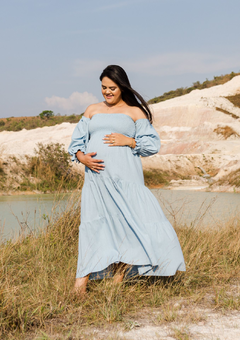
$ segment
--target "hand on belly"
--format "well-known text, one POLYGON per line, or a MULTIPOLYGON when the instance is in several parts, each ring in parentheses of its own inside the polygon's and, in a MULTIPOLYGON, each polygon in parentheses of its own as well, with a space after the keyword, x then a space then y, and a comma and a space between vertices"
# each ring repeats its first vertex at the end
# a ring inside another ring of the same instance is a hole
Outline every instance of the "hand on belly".
POLYGON ((98 173, 99 173, 100 170, 104 170, 105 165, 101 163, 104 163, 104 161, 99 159, 95 159, 94 156, 98 153, 96 152, 92 152, 84 155, 82 155, 80 162, 81 160, 81 164, 82 163, 90 169, 98 173))

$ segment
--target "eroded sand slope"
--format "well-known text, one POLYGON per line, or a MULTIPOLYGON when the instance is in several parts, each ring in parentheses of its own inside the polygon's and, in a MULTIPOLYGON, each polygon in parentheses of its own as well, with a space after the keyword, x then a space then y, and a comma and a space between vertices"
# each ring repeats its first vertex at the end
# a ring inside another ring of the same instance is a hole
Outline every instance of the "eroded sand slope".
MULTIPOLYGON (((240 108, 235 106, 225 97, 240 94, 240 76, 236 76, 232 80, 225 84, 202 90, 196 90, 186 95, 156 104, 151 106, 155 116, 154 125, 161 137, 162 145, 159 154, 143 159, 143 167, 151 169, 156 169, 168 172, 189 180, 172 181, 171 186, 175 188, 185 185, 205 188, 209 186, 209 176, 201 176, 205 174, 199 167, 206 171, 211 177, 211 182, 215 182, 240 168, 240 108), (226 138, 225 131, 234 131, 230 137, 226 138), (224 109, 227 113, 219 112, 216 108, 224 109)), ((17 132, 11 132, 5 131, 0 133, 0 157, 6 159, 10 154, 19 157, 34 154, 34 149, 39 142, 46 144, 50 142, 57 143, 63 143, 67 149, 70 142, 71 136, 76 124, 64 123, 51 127, 38 128, 33 130, 24 130, 17 132)), ((219 190, 216 183, 212 190, 219 190)), ((226 186, 225 190, 233 190, 226 186)))

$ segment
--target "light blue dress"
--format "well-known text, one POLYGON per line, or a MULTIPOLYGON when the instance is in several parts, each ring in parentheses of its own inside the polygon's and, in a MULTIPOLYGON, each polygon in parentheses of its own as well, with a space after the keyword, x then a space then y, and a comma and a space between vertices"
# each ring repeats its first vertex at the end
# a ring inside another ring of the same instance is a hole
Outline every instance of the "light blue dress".
POLYGON ((85 179, 82 191, 81 216, 81 222, 79 230, 79 249, 77 271, 77 278, 83 277, 91 273, 90 278, 101 278, 112 275, 112 264, 120 262, 132 265, 131 272, 141 275, 169 276, 175 274, 177 270, 184 271, 185 267, 182 251, 176 233, 164 214, 156 198, 144 184, 144 180, 140 156, 149 156, 158 152, 160 147, 160 140, 158 134, 147 119, 138 119, 135 123, 129 115, 118 113, 111 114, 103 113, 95 114, 91 119, 83 116, 74 130, 71 143, 68 150, 72 157, 72 161, 78 161, 75 155, 78 149, 85 153, 97 152, 96 159, 104 159, 105 169, 97 173, 85 166, 85 179), (102 141, 104 135, 112 132, 124 134, 129 137, 135 137, 136 146, 133 150, 128 146, 110 146, 102 141))

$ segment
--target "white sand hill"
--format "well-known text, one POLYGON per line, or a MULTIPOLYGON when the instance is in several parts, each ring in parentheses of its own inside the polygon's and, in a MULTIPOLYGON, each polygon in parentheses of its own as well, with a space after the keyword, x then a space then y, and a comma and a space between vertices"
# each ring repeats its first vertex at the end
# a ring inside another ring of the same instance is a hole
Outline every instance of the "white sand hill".
MULTIPOLYGON (((205 170, 214 169, 214 175, 213 180, 216 180, 235 170, 240 169, 240 108, 236 107, 224 97, 240 93, 240 76, 236 76, 230 81, 225 84, 202 90, 195 90, 186 95, 153 105, 151 107, 154 114, 154 126, 161 136, 162 145, 160 153, 154 156, 143 159, 143 166, 146 168, 153 168, 161 170, 180 174, 182 176, 194 176, 191 184, 195 186, 194 181, 201 182, 203 187, 208 185, 207 181, 198 176, 197 167, 200 166, 205 170), (217 134, 214 130, 220 127, 228 127, 233 129, 236 133, 225 139, 222 134, 217 134), (215 107, 222 108, 233 115, 218 111, 215 107)), ((64 123, 51 127, 47 127, 30 130, 24 130, 17 132, 12 132, 4 131, 0 133, 0 157, 7 158, 9 154, 20 158, 25 155, 33 155, 36 144, 40 142, 46 144, 50 142, 57 143, 62 143, 67 148, 70 142, 72 133, 77 124, 64 123)), ((173 182, 172 187, 178 187, 180 182, 173 182)), ((180 184, 183 185, 184 181, 180 184)))

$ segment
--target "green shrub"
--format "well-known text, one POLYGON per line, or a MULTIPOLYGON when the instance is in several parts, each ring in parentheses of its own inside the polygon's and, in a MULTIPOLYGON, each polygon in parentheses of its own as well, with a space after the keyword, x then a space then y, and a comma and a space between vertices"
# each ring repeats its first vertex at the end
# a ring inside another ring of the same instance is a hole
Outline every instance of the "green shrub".
POLYGON ((2 120, 0 120, 0 126, 4 126, 5 124, 6 123, 2 120))
MULTIPOLYGON (((36 189, 44 192, 48 191, 52 192, 61 189, 71 189, 76 188, 79 182, 83 182, 82 176, 77 174, 73 172, 71 167, 72 165, 71 160, 69 154, 65 150, 63 144, 55 143, 57 144, 52 143, 45 145, 38 143, 37 145, 37 149, 35 149, 35 156, 27 158, 27 164, 25 165, 24 170, 26 177, 31 176, 36 179, 35 184, 36 189)), ((25 178, 20 187, 23 190, 32 190, 33 187, 30 181, 25 178)))
POLYGON ((54 115, 53 111, 49 110, 46 110, 42 111, 39 115, 41 119, 47 118, 48 119, 54 116, 54 115))

